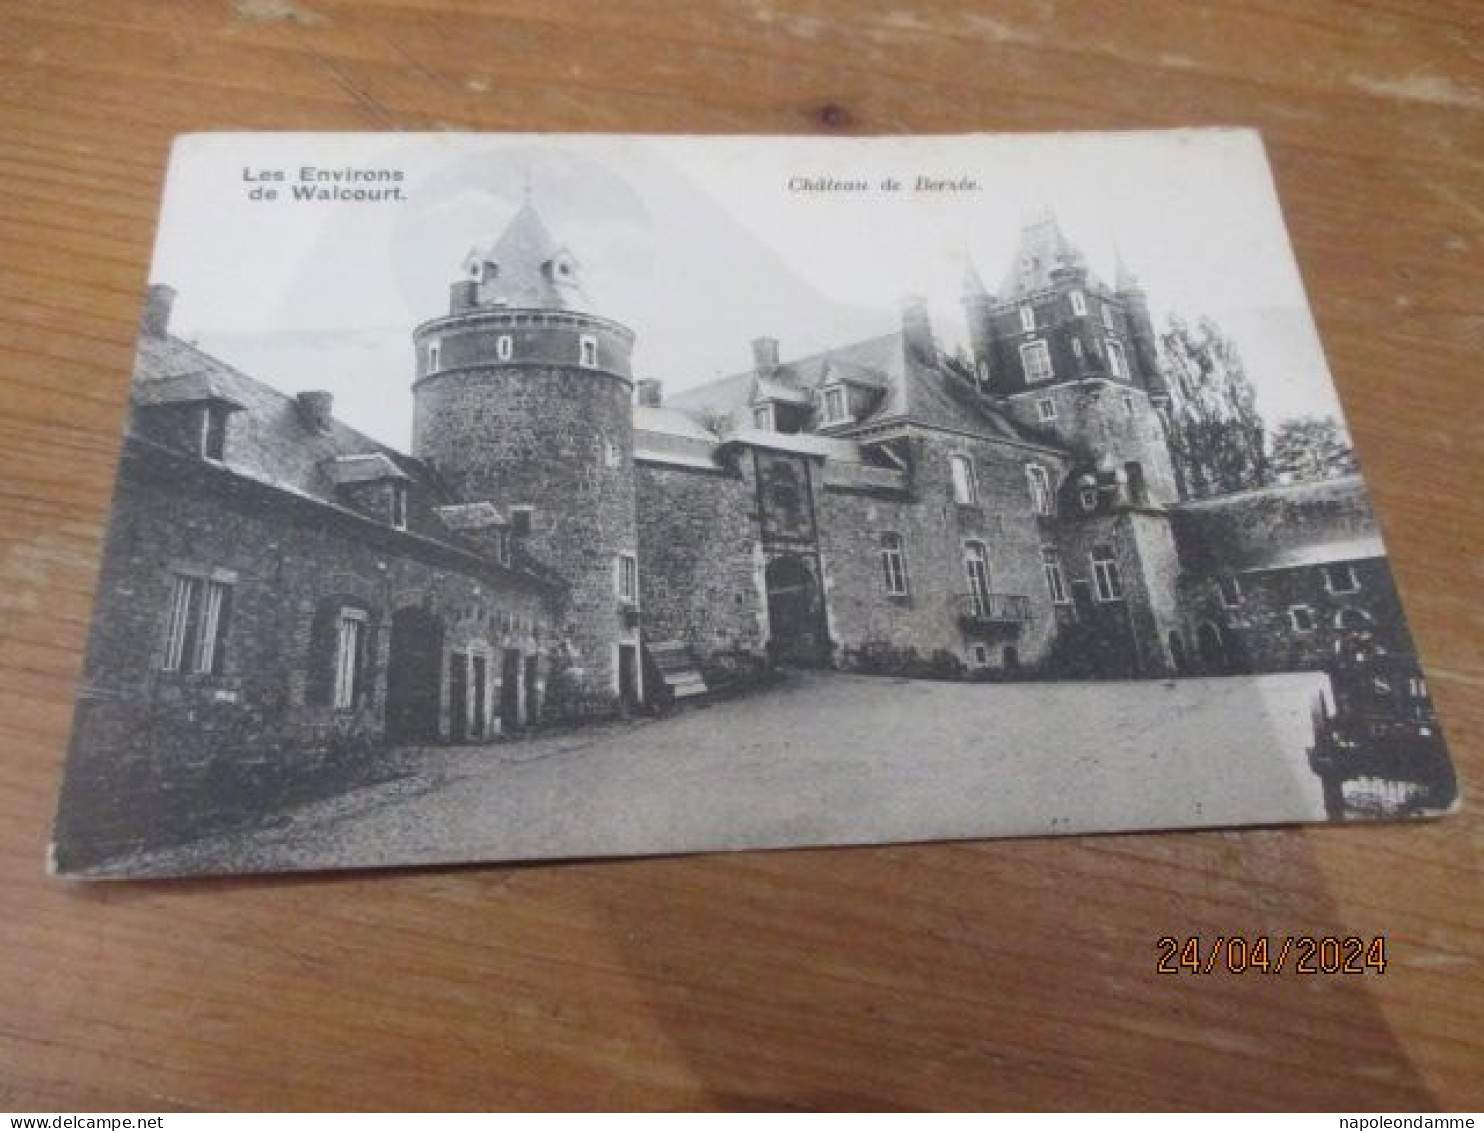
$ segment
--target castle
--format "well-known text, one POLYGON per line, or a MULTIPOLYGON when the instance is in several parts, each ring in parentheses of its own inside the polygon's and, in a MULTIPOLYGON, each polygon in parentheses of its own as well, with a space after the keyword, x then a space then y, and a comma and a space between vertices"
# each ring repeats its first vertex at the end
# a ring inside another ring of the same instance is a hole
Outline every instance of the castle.
POLYGON ((1030 223, 994 291, 971 269, 962 295, 972 348, 966 362, 939 350, 925 303, 909 299, 891 332, 799 358, 759 336, 750 369, 665 399, 657 381, 634 378, 632 331, 589 307, 578 257, 553 238, 528 198, 498 240, 472 248, 451 286, 448 311, 416 327, 412 453, 379 444, 335 419, 328 393, 280 393, 170 333, 171 289, 153 286, 143 321, 131 409, 75 730, 74 759, 165 777, 230 756, 255 765, 354 743, 410 745, 487 739, 544 720, 598 716, 670 697, 746 665, 803 664, 988 678, 1139 677, 1297 669, 1323 665, 1342 633, 1363 628, 1410 652, 1396 592, 1362 485, 1355 477, 1186 502, 1166 444, 1165 389, 1146 295, 1121 263, 1110 286, 1046 215, 1030 223))

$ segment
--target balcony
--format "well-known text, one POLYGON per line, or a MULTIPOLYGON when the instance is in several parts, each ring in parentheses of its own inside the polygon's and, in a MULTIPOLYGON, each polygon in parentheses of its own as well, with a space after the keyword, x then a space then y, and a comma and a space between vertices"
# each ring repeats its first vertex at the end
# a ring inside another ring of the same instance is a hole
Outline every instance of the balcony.
POLYGON ((985 592, 975 592, 956 596, 954 600, 960 626, 966 631, 982 632, 993 629, 1016 629, 1032 620, 1031 601, 1027 596, 985 592))

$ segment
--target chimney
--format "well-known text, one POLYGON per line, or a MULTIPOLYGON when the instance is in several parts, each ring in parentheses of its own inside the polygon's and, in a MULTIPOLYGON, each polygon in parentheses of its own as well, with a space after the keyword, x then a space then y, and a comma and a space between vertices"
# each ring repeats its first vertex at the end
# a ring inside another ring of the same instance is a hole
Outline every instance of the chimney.
POLYGON ((461 279, 453 282, 450 288, 450 313, 456 314, 478 307, 478 283, 473 279, 461 279))
POLYGON ((638 405, 657 408, 662 405, 662 382, 657 379, 642 379, 637 382, 637 395, 638 405))
POLYGON ((172 287, 163 284, 156 284, 148 287, 145 305, 141 323, 141 332, 144 336, 152 338, 162 338, 168 334, 173 304, 178 294, 172 287))
POLYGON ((777 339, 769 337, 762 337, 752 340, 755 373, 762 378, 769 376, 779 367, 779 344, 777 339))
POLYGON ((333 394, 327 391, 306 391, 298 393, 297 402, 302 421, 309 429, 317 433, 325 433, 330 430, 332 422, 333 394))
POLYGON ((902 302, 902 331, 904 343, 912 355, 925 362, 936 359, 936 348, 926 300, 920 296, 908 296, 902 302))

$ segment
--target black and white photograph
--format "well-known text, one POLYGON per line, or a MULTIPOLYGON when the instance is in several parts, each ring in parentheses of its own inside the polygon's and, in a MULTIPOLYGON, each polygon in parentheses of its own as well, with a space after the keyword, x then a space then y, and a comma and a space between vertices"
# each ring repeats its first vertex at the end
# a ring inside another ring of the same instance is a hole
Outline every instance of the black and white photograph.
POLYGON ((589 857, 1438 816, 1457 805, 1457 784, 1256 132, 1209 130, 848 139, 456 134, 206 134, 181 137, 171 159, 50 864, 67 877, 121 878, 589 857))

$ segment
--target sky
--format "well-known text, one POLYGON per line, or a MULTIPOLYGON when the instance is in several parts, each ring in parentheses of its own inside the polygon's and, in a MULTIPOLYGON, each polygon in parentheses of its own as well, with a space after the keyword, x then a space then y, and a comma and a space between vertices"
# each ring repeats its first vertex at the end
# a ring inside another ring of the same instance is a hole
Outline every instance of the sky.
POLYGON ((528 192, 551 231, 578 259, 594 309, 636 330, 635 371, 676 391, 750 368, 752 338, 775 336, 785 359, 895 329, 903 297, 926 297, 941 345, 950 350, 965 338, 959 295, 969 261, 993 290, 1009 264, 1023 222, 1050 207, 1095 272, 1110 280, 1118 253, 1143 282, 1158 324, 1169 312, 1214 318, 1237 343, 1269 423, 1300 414, 1340 414, 1258 137, 1249 131, 1196 130, 1097 134, 983 135, 878 139, 635 137, 605 135, 285 134, 191 135, 176 142, 150 279, 178 290, 173 330, 284 392, 323 388, 335 394, 337 415, 361 430, 404 449, 411 429, 412 327, 447 312, 449 288, 469 247, 495 239, 528 192), (326 202, 291 198, 305 168, 398 176, 348 183, 352 188, 399 188, 399 199, 326 202), (825 180, 865 184, 865 191, 821 191, 800 187, 825 180), (973 186, 957 190, 916 191, 918 177, 973 186))

